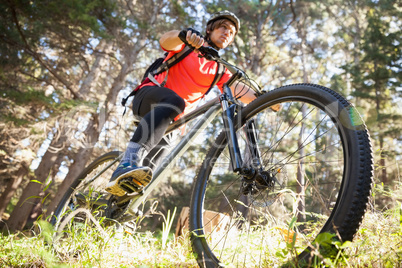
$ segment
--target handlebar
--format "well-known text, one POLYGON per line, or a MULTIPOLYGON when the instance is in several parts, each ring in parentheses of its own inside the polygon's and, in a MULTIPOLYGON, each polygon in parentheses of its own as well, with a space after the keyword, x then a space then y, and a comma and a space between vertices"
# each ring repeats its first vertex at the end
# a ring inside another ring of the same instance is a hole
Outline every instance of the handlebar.
POLYGON ((184 44, 194 51, 194 50, 198 50, 199 54, 199 57, 203 57, 207 59, 207 60, 214 61, 218 62, 222 64, 235 76, 239 78, 244 78, 248 80, 247 86, 251 87, 255 92, 257 95, 261 95, 263 92, 258 85, 254 85, 248 77, 245 72, 236 66, 229 63, 221 58, 218 51, 215 48, 202 46, 201 47, 197 49, 193 46, 189 45, 186 39, 186 31, 180 31, 179 35, 178 36, 184 44))

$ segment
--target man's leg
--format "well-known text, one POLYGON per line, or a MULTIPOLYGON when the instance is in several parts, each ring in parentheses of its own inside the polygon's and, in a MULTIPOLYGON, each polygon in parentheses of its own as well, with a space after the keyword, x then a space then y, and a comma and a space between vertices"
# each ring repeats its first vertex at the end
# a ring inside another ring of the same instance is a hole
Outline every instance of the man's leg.
POLYGON ((152 178, 152 171, 150 167, 142 166, 142 160, 145 154, 154 148, 161 140, 169 124, 175 117, 183 112, 185 107, 184 100, 171 90, 167 88, 159 87, 144 87, 137 93, 133 103, 133 108, 134 114, 142 118, 133 136, 128 145, 124 155, 117 169, 112 175, 111 181, 107 186, 106 190, 115 195, 122 196, 127 192, 131 192, 146 186, 152 178))

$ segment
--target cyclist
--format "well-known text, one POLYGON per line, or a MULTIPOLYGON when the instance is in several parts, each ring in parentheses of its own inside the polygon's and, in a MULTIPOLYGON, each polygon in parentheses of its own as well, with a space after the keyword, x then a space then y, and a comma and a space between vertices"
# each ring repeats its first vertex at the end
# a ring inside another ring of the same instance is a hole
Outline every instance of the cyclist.
MULTIPOLYGON (((152 178, 152 169, 147 166, 142 166, 141 162, 144 156, 160 142, 170 122, 178 118, 184 113, 193 109, 197 101, 201 99, 210 86, 218 69, 218 63, 197 56, 199 55, 193 51, 187 56, 167 71, 155 76, 155 82, 150 81, 142 84, 137 92, 133 101, 133 114, 141 119, 133 136, 129 142, 127 148, 119 165, 112 175, 106 190, 114 195, 121 196, 125 195, 128 189, 134 191, 148 184, 152 178), (168 74, 168 79, 164 82, 168 74)), ((228 11, 222 11, 213 14, 207 23, 205 38, 196 30, 189 28, 185 30, 187 43, 196 49, 202 46, 211 46, 216 49, 224 49, 232 43, 240 27, 240 22, 236 15, 228 11)), ((169 52, 167 58, 184 49, 185 45, 178 36, 181 31, 173 30, 162 35, 159 41, 162 49, 169 52)), ((241 95, 240 100, 246 104, 255 99, 254 91, 245 85, 237 83, 232 86, 233 95, 241 95)), ((222 90, 222 86, 231 76, 230 71, 226 71, 216 85, 222 90)))

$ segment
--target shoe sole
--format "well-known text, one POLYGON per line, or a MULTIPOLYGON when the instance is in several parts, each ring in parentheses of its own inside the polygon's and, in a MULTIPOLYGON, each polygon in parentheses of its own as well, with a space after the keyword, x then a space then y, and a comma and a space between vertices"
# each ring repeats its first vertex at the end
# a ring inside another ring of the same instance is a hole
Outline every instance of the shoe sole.
POLYGON ((140 189, 148 185, 152 178, 152 172, 151 168, 147 167, 141 167, 124 174, 120 176, 115 180, 111 182, 109 182, 105 189, 107 191, 112 194, 116 196, 123 196, 128 192, 123 189, 119 186, 120 181, 126 178, 130 178, 132 179, 132 183, 136 186, 136 188, 140 189))

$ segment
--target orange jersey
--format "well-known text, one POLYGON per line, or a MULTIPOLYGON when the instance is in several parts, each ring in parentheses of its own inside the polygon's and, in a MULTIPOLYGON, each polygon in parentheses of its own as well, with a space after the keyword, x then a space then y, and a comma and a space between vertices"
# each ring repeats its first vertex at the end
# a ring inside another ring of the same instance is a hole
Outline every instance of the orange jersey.
MULTIPOLYGON (((186 104, 186 113, 192 110, 196 107, 196 102, 201 99, 210 87, 214 79, 218 66, 216 62, 207 60, 207 59, 198 57, 198 53, 192 52, 182 60, 170 68, 168 72, 168 77, 165 86, 178 94, 179 96, 183 98, 186 104)), ((220 80, 216 84, 218 88, 222 91, 223 84, 229 79, 232 74, 227 69, 220 80)), ((167 73, 167 71, 155 76, 157 82, 162 83, 167 73)), ((177 53, 184 49, 185 45, 183 44, 181 49, 177 51, 170 51, 166 59, 168 59, 177 53)), ((155 83, 149 82, 141 86, 155 86, 155 83)))

